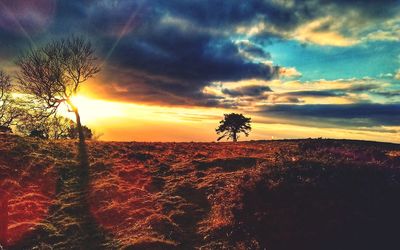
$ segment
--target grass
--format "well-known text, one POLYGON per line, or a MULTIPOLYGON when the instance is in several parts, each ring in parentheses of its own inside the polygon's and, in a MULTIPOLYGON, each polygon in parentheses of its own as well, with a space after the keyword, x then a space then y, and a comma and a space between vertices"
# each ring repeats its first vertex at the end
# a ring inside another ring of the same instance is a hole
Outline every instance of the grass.
POLYGON ((307 140, 261 141, 230 143, 144 143, 88 142, 89 181, 86 186, 82 184, 76 141, 44 141, 8 135, 0 135, 0 188, 9 192, 8 249, 55 247, 59 249, 83 248, 88 249, 363 249, 397 249, 397 227, 400 223, 400 202, 397 197, 400 193, 400 145, 358 141, 311 139, 307 140))

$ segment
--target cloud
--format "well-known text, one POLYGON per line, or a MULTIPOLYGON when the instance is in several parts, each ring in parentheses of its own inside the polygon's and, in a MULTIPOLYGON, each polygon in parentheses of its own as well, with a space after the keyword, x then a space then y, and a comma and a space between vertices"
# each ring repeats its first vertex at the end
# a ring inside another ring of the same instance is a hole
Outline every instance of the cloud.
POLYGON ((338 31, 329 27, 334 22, 335 18, 329 16, 306 23, 298 27, 294 32, 293 37, 301 42, 310 43, 316 44, 324 46, 349 46, 357 44, 358 42, 356 39, 349 37, 344 36, 338 31))
POLYGON ((222 93, 228 95, 232 97, 247 96, 256 97, 261 96, 266 92, 272 92, 272 91, 268 86, 250 85, 248 86, 246 86, 233 89, 228 89, 226 88, 222 89, 222 93))
POLYGON ((379 95, 383 96, 387 98, 399 98, 400 96, 400 91, 398 90, 390 90, 386 91, 374 91, 373 94, 379 95))
MULTIPOLYGON (((153 33, 147 34, 143 37, 125 38, 114 51, 108 63, 113 65, 114 70, 109 72, 109 78, 114 74, 119 75, 123 74, 125 79, 118 82, 121 87, 128 87, 129 91, 135 91, 139 88, 155 91, 152 96, 157 102, 162 100, 167 104, 178 104, 180 103, 163 97, 155 98, 155 93, 163 93, 169 96, 185 98, 202 98, 201 92, 203 88, 216 81, 239 81, 244 79, 253 78, 267 80, 272 79, 276 74, 278 68, 261 63, 251 62, 241 56, 235 44, 221 40, 208 35, 188 33, 169 27, 157 28, 153 33), (140 74, 125 73, 133 70, 140 74), (144 81, 145 84, 137 84, 144 81)), ((192 100, 192 103, 203 103, 198 100, 192 100)), ((133 97, 131 101, 138 101, 133 97)), ((132 97, 136 96, 133 92, 132 97)))
POLYGON ((122 67, 132 68, 144 71, 148 73, 168 76, 185 80, 193 80, 209 82, 214 81, 225 81, 246 79, 248 78, 271 79, 274 75, 276 69, 272 66, 254 62, 249 62, 239 54, 237 47, 229 41, 221 40, 217 37, 212 37, 208 35, 188 33, 169 27, 159 27, 154 29, 154 33, 149 33, 142 37, 141 36, 124 39, 115 50, 109 62, 116 64, 122 67))
POLYGON ((88 87, 105 98, 115 100, 121 100, 125 102, 132 102, 132 99, 137 103, 164 105, 193 106, 220 107, 224 107, 227 105, 223 102, 222 97, 201 91, 201 86, 203 86, 203 82, 191 81, 182 81, 178 79, 170 78, 164 76, 148 74, 142 71, 136 71, 114 68, 108 72, 104 72, 101 77, 100 81, 110 83, 106 86, 95 83, 88 87), (117 73, 119 78, 115 79, 110 72, 117 73))
POLYGON ((284 94, 288 96, 307 97, 330 97, 347 96, 346 92, 334 90, 329 90, 315 91, 309 90, 311 91, 300 91, 288 92, 284 94))
POLYGON ((395 75, 394 77, 396 80, 400 80, 400 68, 395 75))
POLYGON ((320 125, 324 123, 341 126, 354 127, 394 126, 400 126, 400 117, 397 115, 400 111, 400 104, 388 104, 366 103, 360 103, 358 104, 350 104, 336 105, 332 104, 328 105, 276 105, 264 106, 259 112, 266 116, 278 117, 292 120, 298 123, 307 120, 320 125))
POLYGON ((302 75, 296 68, 292 67, 281 67, 279 71, 279 75, 280 77, 289 78, 298 78, 302 76, 302 75))
POLYGON ((309 105, 312 104, 318 105, 333 104, 346 104, 371 103, 378 98, 380 100, 384 97, 390 98, 390 101, 395 101, 397 90, 393 89, 389 83, 383 80, 378 80, 371 78, 361 78, 363 79, 351 78, 353 79, 322 80, 302 82, 298 80, 292 80, 286 81, 285 79, 263 80, 252 79, 235 82, 216 82, 203 88, 202 93, 218 99, 219 103, 229 103, 231 107, 255 110, 259 106, 274 104, 295 104, 300 103, 309 105))
POLYGON ((268 103, 273 104, 291 104, 302 103, 303 101, 299 98, 295 96, 279 95, 269 95, 268 98, 268 103))
MULTIPOLYGON (((399 30, 393 31, 387 31, 379 30, 369 34, 364 38, 363 38, 364 40, 379 41, 392 41, 397 42, 395 41, 400 41, 400 32, 399 30)), ((400 27, 396 27, 399 28, 400 28, 400 27)))
MULTIPOLYGON (((266 2, 270 4, 269 8, 276 13, 269 15, 268 10, 264 16, 261 12, 257 19, 250 23, 242 24, 237 27, 237 31, 252 36, 259 37, 263 40, 273 35, 278 36, 284 39, 293 39, 308 44, 316 44, 322 46, 331 46, 344 47, 356 45, 363 42, 374 41, 393 41, 398 40, 398 29, 400 22, 398 14, 400 7, 399 2, 395 0, 379 1, 365 1, 355 0, 351 1, 331 0, 295 1, 289 1, 291 4, 279 4, 280 1, 271 0, 266 2)), ((263 8, 259 6, 260 11, 263 8)))
POLYGON ((253 43, 248 40, 240 40, 235 43, 238 47, 240 53, 244 56, 250 60, 256 61, 267 64, 272 64, 271 58, 271 54, 268 52, 261 46, 253 43))

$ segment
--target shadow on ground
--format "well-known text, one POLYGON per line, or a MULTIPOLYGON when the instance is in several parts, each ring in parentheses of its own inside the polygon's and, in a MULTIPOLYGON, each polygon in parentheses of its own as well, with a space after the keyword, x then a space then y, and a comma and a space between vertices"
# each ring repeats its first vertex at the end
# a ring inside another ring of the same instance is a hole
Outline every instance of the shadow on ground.
POLYGON ((87 151, 86 143, 78 143, 78 152, 77 161, 70 164, 57 167, 57 172, 58 178, 56 182, 56 187, 55 200, 48 213, 50 216, 27 237, 23 238, 16 244, 7 249, 69 249, 116 249, 117 245, 105 231, 100 228, 90 212, 88 196, 90 180, 89 173, 89 161, 87 151))
POLYGON ((267 168, 253 183, 249 183, 244 190, 242 205, 235 208, 235 225, 231 240, 240 242, 245 241, 255 249, 265 248, 281 250, 290 249, 324 249, 329 250, 342 249, 346 250, 357 249, 398 249, 400 242, 398 235, 400 222, 400 172, 398 168, 398 162, 386 162, 386 166, 378 166, 362 162, 335 161, 327 162, 321 156, 320 160, 301 159, 290 162, 285 162, 272 168, 267 168))

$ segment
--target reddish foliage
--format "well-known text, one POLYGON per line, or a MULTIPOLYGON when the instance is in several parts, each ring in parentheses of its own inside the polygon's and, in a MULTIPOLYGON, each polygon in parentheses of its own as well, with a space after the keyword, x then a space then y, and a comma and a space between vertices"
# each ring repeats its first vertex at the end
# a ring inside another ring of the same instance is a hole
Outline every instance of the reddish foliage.
MULTIPOLYGON (((250 142, 230 143, 136 143, 88 142, 91 181, 88 198, 90 214, 101 229, 92 233, 103 233, 112 240, 107 247, 115 249, 191 249, 195 248, 214 249, 283 249, 287 246, 320 246, 322 241, 341 236, 339 228, 349 228, 362 233, 356 235, 372 237, 370 233, 379 231, 371 229, 371 225, 378 225, 380 230, 385 233, 384 227, 391 218, 397 222, 399 218, 393 209, 400 207, 394 198, 400 187, 399 158, 399 145, 375 144, 362 142, 319 140, 250 142), (353 226, 345 225, 350 220, 353 226), (375 205, 383 204, 384 208, 375 205)), ((43 224, 53 226, 48 218, 59 218, 48 213, 55 200, 60 201, 55 193, 56 179, 60 182, 75 180, 68 178, 77 164, 75 148, 72 141, 46 142, 9 136, 0 143, 0 187, 10 193, 9 206, 9 239, 12 244, 29 234, 38 232, 33 230, 43 224), (53 170, 62 165, 63 171, 53 170)), ((48 230, 27 245, 31 248, 43 244, 59 244, 56 233, 48 230)), ((73 218, 68 218, 64 237, 74 241, 80 230, 73 218)), ((75 211, 76 207, 68 207, 61 203, 61 208, 75 211)), ((354 232, 343 230, 350 235, 354 232)))
MULTIPOLYGON (((0 191, 7 194, 7 198, 8 202, 7 207, 3 207, 0 214, 0 227, 4 227, 0 231, 7 231, 7 238, 2 240, 4 243, 6 240, 8 245, 12 245, 27 236, 30 231, 42 222, 48 216, 48 212, 55 190, 55 178, 52 167, 49 164, 53 161, 49 158, 43 157, 43 155, 38 156, 33 153, 29 147, 25 148, 20 144, 18 137, 11 137, 8 144, 4 143, 0 144, 0 166, 1 170, 0 181, 0 191)), ((0 195, 3 199, 1 205, 5 206, 4 196, 0 195)))
POLYGON ((8 227, 8 195, 6 191, 0 190, 0 245, 6 246, 7 245, 8 237, 8 231, 7 233, 8 227))

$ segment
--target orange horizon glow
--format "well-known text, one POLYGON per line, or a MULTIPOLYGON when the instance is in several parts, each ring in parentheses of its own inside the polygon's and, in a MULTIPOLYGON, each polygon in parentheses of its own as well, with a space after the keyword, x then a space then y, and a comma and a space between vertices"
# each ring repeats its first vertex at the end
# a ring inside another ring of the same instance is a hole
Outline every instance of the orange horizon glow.
MULTIPOLYGON (((82 123, 92 128, 99 137, 100 140, 109 141, 141 141, 164 142, 179 142, 192 141, 207 142, 216 141, 215 129, 225 113, 238 111, 219 108, 183 107, 170 107, 110 101, 103 99, 99 99, 83 95, 79 95, 73 98, 73 102, 77 105, 81 115, 82 123)), ((378 132, 346 129, 342 128, 323 128, 285 124, 285 120, 275 120, 271 119, 271 122, 260 117, 249 116, 253 117, 252 130, 249 137, 240 136, 240 140, 258 140, 315 138, 320 137, 327 138, 368 140, 394 142, 400 142, 400 136, 393 137, 388 140, 387 135, 378 132)), ((74 119, 73 114, 61 110, 61 114, 74 119)))

